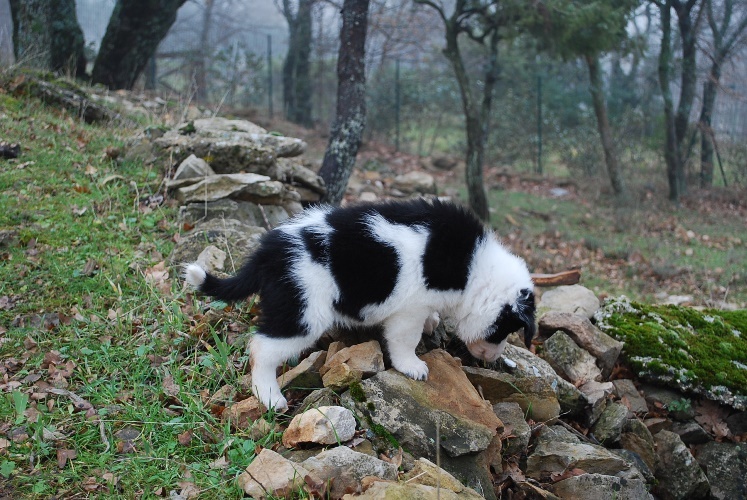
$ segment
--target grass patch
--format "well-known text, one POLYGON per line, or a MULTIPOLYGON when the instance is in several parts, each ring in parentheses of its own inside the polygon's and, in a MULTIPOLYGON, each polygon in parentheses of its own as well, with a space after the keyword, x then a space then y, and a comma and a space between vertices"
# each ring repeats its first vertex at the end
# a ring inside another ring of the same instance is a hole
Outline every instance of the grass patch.
MULTIPOLYGON (((202 313, 183 289, 174 271, 160 266, 180 229, 176 224, 176 207, 162 198, 161 171, 115 154, 134 130, 89 125, 64 111, 48 108, 39 102, 0 94, 0 127, 5 141, 21 143, 23 150, 20 159, 0 161, 0 349, 0 437, 0 493, 16 498, 92 495, 116 497, 166 496, 194 486, 203 498, 242 498, 234 477, 250 463, 258 447, 276 444, 280 435, 272 432, 258 442, 229 429, 205 399, 225 384, 237 386, 245 357, 242 347, 201 322, 202 313)), ((223 314, 235 331, 247 331, 246 318, 239 309, 223 314)))
POLYGON ((658 302, 662 294, 691 296, 694 303, 713 306, 725 301, 744 306, 747 302, 747 276, 743 264, 747 259, 747 242, 742 221, 719 212, 707 212, 650 201, 619 205, 608 199, 586 199, 577 195, 553 197, 550 191, 553 181, 537 181, 538 189, 494 190, 489 191, 490 205, 493 209, 491 222, 501 236, 519 254, 527 259, 533 272, 553 273, 577 266, 582 267, 582 284, 603 296, 625 294, 643 302, 658 302))

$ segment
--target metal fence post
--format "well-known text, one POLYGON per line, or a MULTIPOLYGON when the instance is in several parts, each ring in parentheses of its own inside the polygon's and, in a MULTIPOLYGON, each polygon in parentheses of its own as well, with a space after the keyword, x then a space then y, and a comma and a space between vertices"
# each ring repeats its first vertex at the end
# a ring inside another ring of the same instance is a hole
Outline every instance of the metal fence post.
POLYGON ((272 66, 272 38, 269 33, 267 36, 267 55, 268 77, 268 98, 269 118, 272 119, 273 117, 273 89, 272 66))

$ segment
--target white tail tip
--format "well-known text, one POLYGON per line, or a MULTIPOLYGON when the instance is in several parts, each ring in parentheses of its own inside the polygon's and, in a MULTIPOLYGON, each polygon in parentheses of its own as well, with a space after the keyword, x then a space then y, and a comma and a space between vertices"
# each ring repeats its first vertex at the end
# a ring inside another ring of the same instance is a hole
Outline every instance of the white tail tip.
POLYGON ((199 289, 205 281, 207 274, 205 270, 197 264, 192 263, 186 266, 184 270, 184 277, 185 281, 191 285, 195 289, 199 289))

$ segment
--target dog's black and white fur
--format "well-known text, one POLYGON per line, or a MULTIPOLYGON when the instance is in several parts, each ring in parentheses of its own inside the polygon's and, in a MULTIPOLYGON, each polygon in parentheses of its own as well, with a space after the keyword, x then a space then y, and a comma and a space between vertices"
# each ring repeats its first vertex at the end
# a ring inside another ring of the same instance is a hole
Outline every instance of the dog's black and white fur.
POLYGON ((535 332, 533 285, 525 262, 512 254, 472 215, 458 206, 436 200, 417 200, 336 208, 321 206, 306 210, 265 235, 258 250, 250 256, 235 277, 219 279, 205 272, 199 265, 191 264, 184 269, 187 282, 203 293, 227 301, 240 300, 259 292, 262 312, 259 327, 250 344, 253 389, 260 401, 268 407, 285 408, 287 404, 276 380, 276 368, 314 345, 324 332, 335 326, 381 325, 393 368, 416 380, 426 379, 428 366, 416 356, 415 349, 424 330, 431 331, 439 320, 439 312, 455 320, 458 335, 473 356, 493 362, 502 354, 508 334, 524 327, 525 342, 529 345, 535 332))

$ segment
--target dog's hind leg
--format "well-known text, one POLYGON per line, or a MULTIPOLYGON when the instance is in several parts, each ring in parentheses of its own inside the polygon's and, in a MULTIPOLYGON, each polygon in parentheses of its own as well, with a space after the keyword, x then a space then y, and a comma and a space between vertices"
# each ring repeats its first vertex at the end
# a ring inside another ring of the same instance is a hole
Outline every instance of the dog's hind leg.
POLYGON ((273 338, 260 333, 254 335, 249 345, 250 362, 252 378, 252 389, 256 397, 269 409, 282 410, 288 407, 287 401, 283 396, 276 378, 276 372, 278 367, 287 360, 297 356, 314 344, 315 339, 307 335, 287 338, 273 338))

